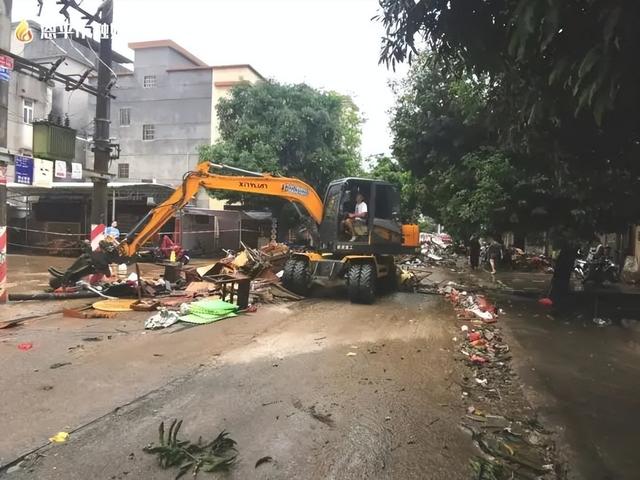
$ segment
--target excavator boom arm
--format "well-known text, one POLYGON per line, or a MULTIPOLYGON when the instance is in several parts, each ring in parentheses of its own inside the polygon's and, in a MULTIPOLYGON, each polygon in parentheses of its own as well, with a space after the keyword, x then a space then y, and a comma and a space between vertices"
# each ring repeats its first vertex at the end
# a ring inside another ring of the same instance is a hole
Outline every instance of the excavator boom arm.
POLYGON ((182 208, 196 195, 200 187, 215 190, 224 190, 275 196, 298 203, 304 207, 316 223, 321 223, 323 212, 322 201, 314 189, 304 182, 298 179, 268 175, 243 176, 221 175, 209 173, 209 169, 213 164, 204 163, 199 165, 197 170, 186 175, 181 186, 175 190, 169 198, 149 212, 130 232, 120 245, 121 254, 129 257, 135 255, 139 248, 148 241, 182 208))

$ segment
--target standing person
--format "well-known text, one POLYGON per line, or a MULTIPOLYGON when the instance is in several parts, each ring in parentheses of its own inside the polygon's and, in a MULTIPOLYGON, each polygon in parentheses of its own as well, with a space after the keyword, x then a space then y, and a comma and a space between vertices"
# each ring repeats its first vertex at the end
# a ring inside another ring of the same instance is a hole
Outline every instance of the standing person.
POLYGON ((477 269, 479 265, 480 253, 481 248, 479 240, 476 235, 472 235, 470 238, 468 246, 469 246, 469 257, 470 265, 473 270, 477 269))
POLYGON ((347 214, 347 218, 343 222, 343 226, 346 232, 351 235, 350 242, 355 241, 358 235, 364 235, 366 232, 366 224, 368 212, 368 208, 363 195, 359 192, 356 196, 355 212, 347 214))
POLYGON ((496 274, 496 266, 497 262, 501 259, 502 253, 502 247, 500 243, 496 240, 492 239, 491 243, 488 248, 488 252, 489 260, 491 268, 491 274, 496 274))
POLYGON ((118 240, 120 235, 120 231, 117 227, 118 225, 117 221, 113 221, 110 227, 105 228, 105 235, 108 236, 112 237, 113 239, 118 240))

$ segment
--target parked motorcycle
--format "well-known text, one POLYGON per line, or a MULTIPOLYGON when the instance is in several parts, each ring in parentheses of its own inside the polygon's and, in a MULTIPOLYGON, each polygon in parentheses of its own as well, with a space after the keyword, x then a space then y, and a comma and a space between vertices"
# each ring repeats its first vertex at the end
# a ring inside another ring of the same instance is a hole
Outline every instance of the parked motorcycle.
POLYGON ((585 259, 576 259, 574 266, 574 270, 576 277, 583 283, 592 282, 599 285, 606 281, 613 283, 619 281, 619 274, 620 270, 618 265, 610 258, 604 254, 602 244, 597 247, 591 248, 585 259))

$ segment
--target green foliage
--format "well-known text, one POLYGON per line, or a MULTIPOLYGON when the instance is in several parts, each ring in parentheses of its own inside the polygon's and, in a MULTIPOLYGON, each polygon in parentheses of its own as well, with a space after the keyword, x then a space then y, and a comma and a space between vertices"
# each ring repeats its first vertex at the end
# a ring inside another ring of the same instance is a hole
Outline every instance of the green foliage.
POLYGON ((633 27, 640 19, 640 9, 627 2, 567 2, 560 0, 500 0, 496 1, 428 0, 381 0, 380 20, 387 29, 380 61, 392 63, 415 60, 407 81, 401 86, 392 126, 395 137, 393 149, 395 157, 425 185, 425 213, 459 225, 476 215, 488 215, 480 220, 485 228, 513 228, 525 232, 560 228, 577 236, 588 236, 594 231, 615 231, 640 220, 640 204, 633 197, 640 187, 640 113, 636 107, 640 98, 640 64, 634 60, 640 41, 633 27), (469 170, 468 155, 482 153, 480 158, 491 159, 486 152, 500 154, 518 174, 513 184, 483 186, 469 170), (414 42, 426 42, 428 55, 418 55, 414 42), (503 215, 489 215, 485 205, 492 202, 503 215), (479 191, 496 191, 495 196, 485 201, 479 191), (461 205, 472 200, 483 207, 461 205), (504 210, 500 210, 505 197, 509 199, 504 210), (459 218, 451 217, 457 210, 459 218))
POLYGON ((360 156, 361 116, 356 106, 349 97, 333 92, 323 92, 303 84, 289 85, 268 81, 255 84, 242 84, 233 88, 229 97, 221 99, 217 107, 221 140, 213 145, 203 146, 200 150, 200 159, 229 164, 254 171, 275 173, 299 178, 309 183, 321 194, 331 180, 355 174, 360 170, 360 156))
POLYGON ((191 469, 195 478, 200 470, 207 472, 215 472, 226 471, 234 465, 237 457, 236 442, 228 437, 228 433, 223 431, 213 440, 204 444, 201 437, 196 444, 186 440, 178 440, 178 434, 182 424, 182 420, 173 419, 168 432, 165 437, 165 426, 163 421, 159 427, 159 445, 150 444, 142 449, 147 453, 153 454, 157 456, 160 467, 164 469, 178 468, 176 479, 182 477, 191 469))
MULTIPOLYGON (((416 37, 426 42, 429 49, 446 62, 473 68, 474 73, 485 72, 496 74, 516 69, 526 78, 532 76, 540 77, 546 84, 565 90, 571 97, 576 109, 590 111, 597 123, 601 124, 606 112, 625 105, 629 100, 638 100, 638 80, 640 69, 636 60, 639 39, 636 33, 636 26, 640 20, 640 10, 631 2, 613 1, 609 2, 552 0, 500 0, 496 1, 440 0, 380 0, 381 12, 378 18, 386 28, 386 35, 383 40, 381 61, 393 64, 412 59, 416 52, 416 37)), ((534 103, 529 103, 525 108, 530 109, 534 103)))
POLYGON ((450 169, 444 175, 444 184, 449 201, 443 204, 439 212, 443 222, 449 230, 457 233, 466 238, 475 232, 489 232, 510 229, 515 227, 510 220, 514 218, 514 210, 512 200, 512 194, 517 183, 517 174, 509 158, 502 153, 487 149, 482 149, 463 156, 460 168, 450 169))

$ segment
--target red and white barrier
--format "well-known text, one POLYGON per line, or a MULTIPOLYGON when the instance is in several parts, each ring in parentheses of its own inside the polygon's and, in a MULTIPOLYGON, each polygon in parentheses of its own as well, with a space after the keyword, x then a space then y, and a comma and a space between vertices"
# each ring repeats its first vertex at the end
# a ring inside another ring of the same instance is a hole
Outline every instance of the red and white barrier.
POLYGON ((92 224, 91 227, 90 239, 92 250, 96 250, 99 246, 99 242, 105 238, 105 228, 106 228, 104 224, 100 224, 96 225, 92 224))
POLYGON ((0 226, 0 303, 6 303, 8 299, 8 292, 6 287, 7 271, 7 230, 6 226, 0 226))

